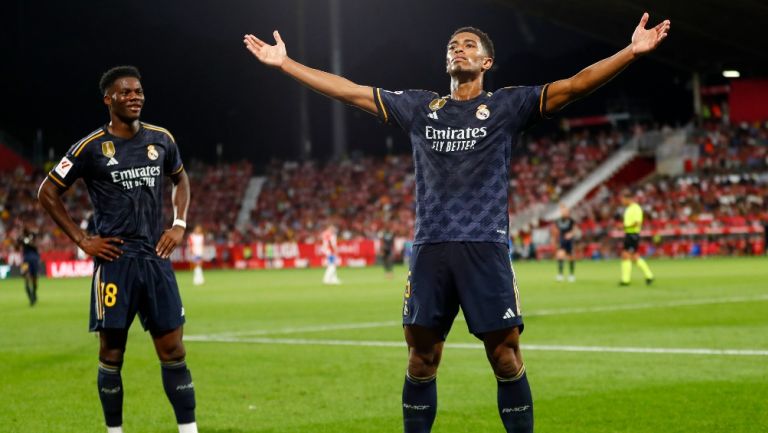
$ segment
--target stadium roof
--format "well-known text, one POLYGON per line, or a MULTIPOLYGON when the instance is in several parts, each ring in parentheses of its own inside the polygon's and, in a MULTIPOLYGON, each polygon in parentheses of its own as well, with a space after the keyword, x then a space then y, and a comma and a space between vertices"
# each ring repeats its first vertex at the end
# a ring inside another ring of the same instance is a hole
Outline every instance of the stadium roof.
POLYGON ((736 69, 747 75, 768 75, 768 38, 765 34, 765 25, 768 21, 768 3, 763 0, 584 0, 563 1, 559 0, 495 0, 523 13, 533 15, 571 29, 583 32, 608 43, 617 45, 628 39, 628 29, 635 25, 643 12, 648 11, 651 17, 650 23, 655 24, 664 18, 673 21, 670 37, 665 43, 665 48, 653 54, 659 59, 681 68, 704 73, 719 72, 724 69, 736 69))

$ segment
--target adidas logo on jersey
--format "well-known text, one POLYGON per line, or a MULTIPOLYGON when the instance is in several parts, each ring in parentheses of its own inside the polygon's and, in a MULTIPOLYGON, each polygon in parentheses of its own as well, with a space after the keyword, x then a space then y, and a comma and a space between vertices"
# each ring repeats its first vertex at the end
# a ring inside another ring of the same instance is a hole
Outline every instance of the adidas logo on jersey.
POLYGON ((432 118, 430 119, 438 120, 438 116, 436 111, 432 111, 434 112, 430 112, 427 117, 432 118))
POLYGON ((516 317, 515 313, 510 309, 512 308, 508 308, 503 316, 503 319, 510 319, 516 317))
POLYGON ((109 166, 117 165, 119 164, 117 160, 114 158, 110 158, 106 165, 109 166))

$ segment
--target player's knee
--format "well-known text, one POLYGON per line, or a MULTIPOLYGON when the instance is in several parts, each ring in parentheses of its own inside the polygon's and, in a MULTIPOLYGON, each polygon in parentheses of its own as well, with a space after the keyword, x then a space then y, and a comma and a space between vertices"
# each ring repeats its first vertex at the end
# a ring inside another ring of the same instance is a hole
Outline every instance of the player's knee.
POLYGON ((120 348, 106 348, 102 347, 99 351, 99 361, 105 364, 113 366, 121 366, 123 362, 124 354, 124 349, 120 348))
POLYGON ((185 360, 186 354, 185 347, 181 341, 166 345, 157 349, 158 356, 161 362, 177 362, 185 360))
POLYGON ((440 360, 440 354, 438 351, 422 352, 418 352, 412 349, 411 349, 409 353, 408 371, 411 376, 416 377, 428 377, 436 375, 440 360))
POLYGON ((518 345, 506 343, 495 349, 489 358, 496 376, 504 378, 514 377, 522 367, 523 364, 518 345))

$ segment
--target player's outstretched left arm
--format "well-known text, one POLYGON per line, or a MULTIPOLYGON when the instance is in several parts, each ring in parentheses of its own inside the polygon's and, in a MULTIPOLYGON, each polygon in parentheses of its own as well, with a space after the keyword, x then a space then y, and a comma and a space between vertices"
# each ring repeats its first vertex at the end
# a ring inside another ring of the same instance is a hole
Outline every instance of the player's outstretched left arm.
POLYGON ((632 36, 630 44, 626 47, 612 56, 591 65, 570 78, 556 81, 550 84, 547 90, 545 112, 553 113, 563 108, 568 104, 589 94, 609 81, 634 61, 640 57, 656 49, 663 40, 667 37, 671 24, 670 20, 664 20, 653 28, 647 29, 645 27, 649 19, 649 13, 644 13, 632 36))
MULTIPOLYGON (((171 180, 174 185, 172 189, 172 202, 174 214, 174 220, 178 219, 186 221, 190 198, 190 188, 189 179, 185 171, 184 169, 179 173, 171 176, 171 180)), ((185 231, 185 228, 178 225, 173 225, 172 227, 164 231, 156 247, 156 253, 162 258, 168 258, 178 245, 182 243, 185 231)))

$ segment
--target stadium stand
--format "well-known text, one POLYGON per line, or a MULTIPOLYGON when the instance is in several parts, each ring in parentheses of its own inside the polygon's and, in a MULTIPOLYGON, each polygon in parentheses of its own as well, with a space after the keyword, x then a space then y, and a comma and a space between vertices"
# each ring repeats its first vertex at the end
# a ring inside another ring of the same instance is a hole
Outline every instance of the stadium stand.
POLYGON ((626 142, 629 133, 617 130, 612 131, 583 129, 560 137, 546 136, 539 138, 530 139, 524 145, 522 153, 513 158, 510 185, 510 214, 514 217, 517 212, 527 209, 536 204, 556 203, 564 193, 575 186, 599 165, 603 161, 626 142))
POLYGON ((618 184, 601 186, 593 199, 575 208, 573 214, 579 221, 585 247, 584 256, 612 255, 616 251, 615 243, 606 239, 620 239, 620 232, 616 231, 617 221, 621 206, 618 196, 621 188, 630 186, 638 192, 639 201, 647 216, 645 235, 652 242, 645 246, 644 253, 669 256, 728 254, 761 254, 765 251, 764 228, 768 221, 768 129, 765 124, 728 126, 720 124, 706 124, 690 133, 689 142, 698 147, 698 156, 685 167, 687 173, 679 176, 653 176, 639 184, 629 185, 618 184))
POLYGON ((366 158, 321 164, 311 161, 299 163, 274 161, 267 167, 266 177, 256 208, 252 214, 252 223, 247 229, 245 235, 247 239, 269 242, 282 242, 291 241, 314 242, 326 223, 333 223, 338 226, 340 239, 375 239, 386 223, 398 236, 411 237, 413 232, 413 204, 414 184, 411 156, 390 156, 385 158, 366 158))
MULTIPOLYGON (((211 245, 296 242, 313 244, 329 222, 338 226, 340 240, 376 240, 385 225, 401 239, 412 239, 414 214, 414 181, 411 155, 361 157, 338 162, 297 161, 273 161, 266 166, 254 207, 244 224, 237 220, 254 173, 252 163, 242 162, 212 165, 193 160, 186 168, 191 181, 193 205, 187 218, 191 225, 202 224, 211 245)), ((768 127, 764 125, 726 125, 711 123, 687 131, 687 144, 696 148, 696 157, 687 161, 684 174, 676 176, 652 175, 634 186, 647 215, 645 253, 660 255, 757 254, 765 250, 762 224, 768 224, 768 127)), ((526 138, 513 155, 510 184, 510 213, 539 204, 555 204, 626 143, 632 133, 625 130, 583 129, 549 136, 526 138)), ((0 261, 8 261, 15 248, 13 242, 25 225, 39 229, 42 257, 66 260, 76 257, 76 248, 42 211, 36 200, 36 192, 45 172, 19 168, 4 172, 0 181, 0 233, 4 237, 0 250, 0 261)), ((578 255, 599 257, 610 256, 616 253, 617 216, 621 210, 617 192, 626 185, 614 178, 600 186, 572 211, 583 234, 578 255)), ((519 251, 532 258, 549 256, 551 247, 536 239, 533 232, 549 229, 542 221, 538 226, 513 233, 519 251)), ((78 182, 64 198, 76 221, 87 220, 91 208, 85 186, 78 182)), ((170 200, 166 200, 166 217, 172 216, 170 200)))
MULTIPOLYGON (((22 167, 12 171, 5 171, 0 178, 0 234, 4 237, 0 249, 0 262, 9 262, 15 250, 14 243, 25 226, 36 229, 40 234, 38 246, 43 259, 70 260, 76 257, 77 249, 67 237, 42 210, 36 198, 38 188, 45 176, 45 172, 38 170, 27 173, 22 167)), ((192 161, 186 168, 189 176, 194 200, 198 205, 191 208, 188 218, 191 228, 198 223, 204 227, 210 241, 224 242, 230 239, 246 185, 252 174, 252 165, 246 161, 228 164, 208 165, 199 161, 192 161)), ((63 197, 66 207, 70 212, 75 222, 88 221, 92 208, 85 185, 79 180, 63 197)), ((165 216, 171 221, 170 182, 166 182, 167 194, 165 216)))

